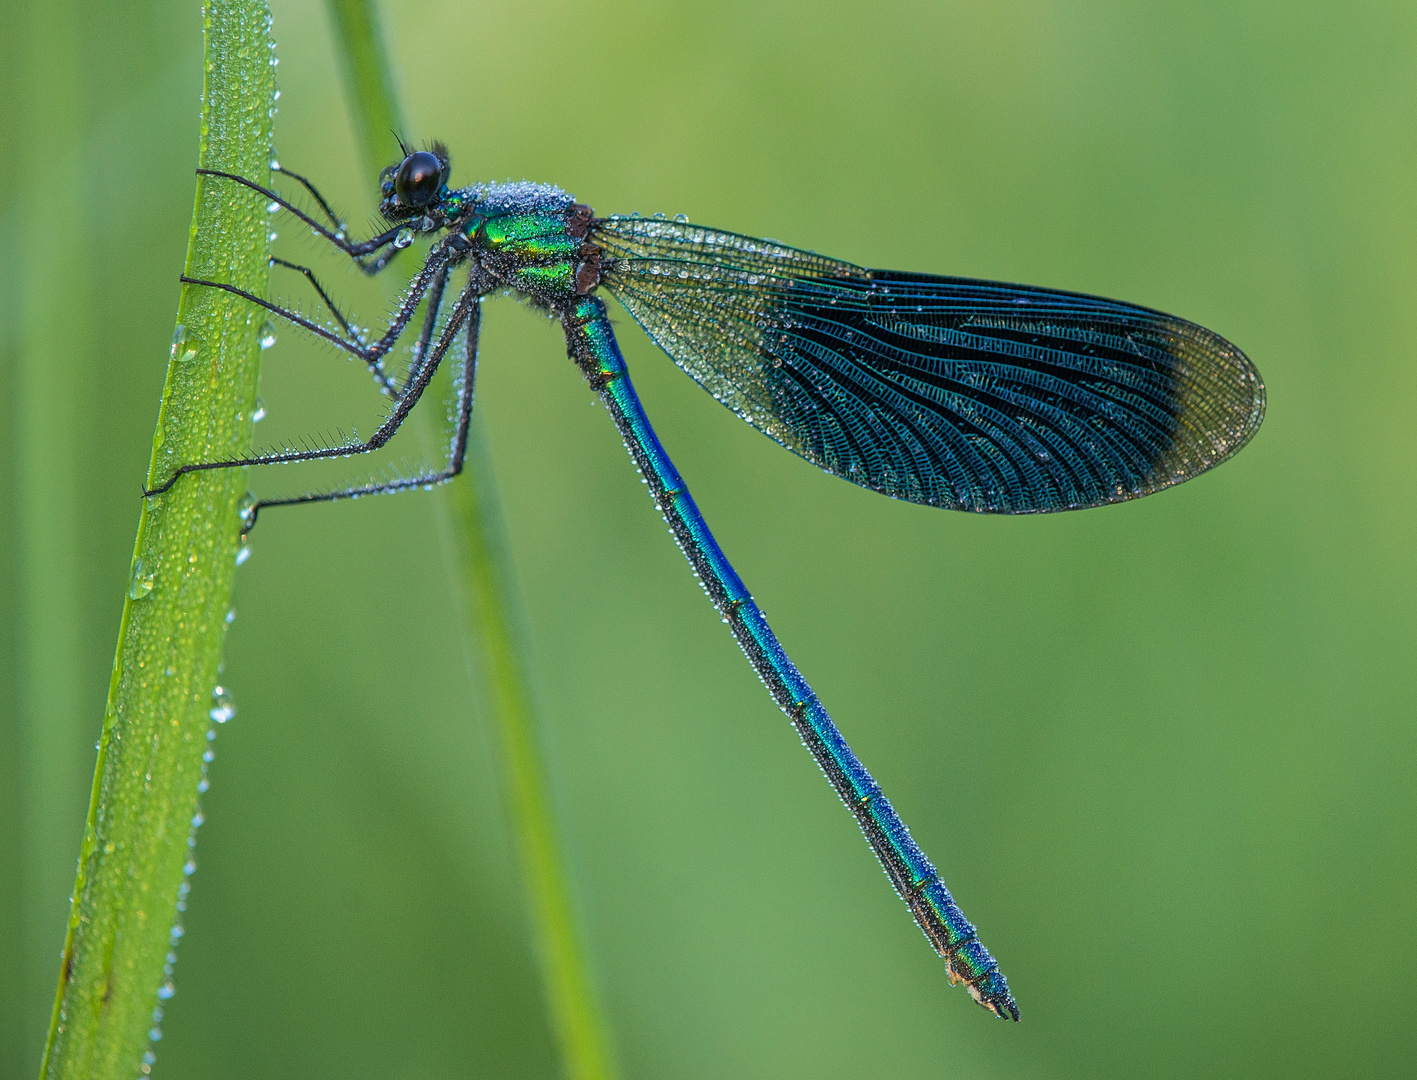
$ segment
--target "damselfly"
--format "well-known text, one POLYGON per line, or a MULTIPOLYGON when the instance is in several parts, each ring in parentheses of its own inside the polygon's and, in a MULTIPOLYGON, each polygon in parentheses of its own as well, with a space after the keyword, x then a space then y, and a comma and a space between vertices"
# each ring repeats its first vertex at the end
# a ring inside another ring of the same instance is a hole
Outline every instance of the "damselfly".
POLYGON ((204 176, 257 190, 373 274, 422 234, 433 241, 383 334, 371 342, 353 328, 306 267, 300 267, 335 315, 329 327, 223 282, 182 278, 244 297, 365 361, 394 406, 369 440, 183 466, 149 495, 161 494, 188 471, 349 456, 381 448, 402 424, 451 350, 461 366, 452 450, 443 468, 402 479, 256 503, 247 524, 262 506, 332 500, 420 487, 450 479, 461 471, 473 399, 481 300, 495 293, 514 293, 560 319, 571 358, 606 405, 678 542, 752 665, 856 820, 889 879, 955 980, 998 1017, 1017 1020, 1020 1014, 1000 970, 933 867, 785 652, 709 530, 641 407, 599 293, 608 291, 681 368, 740 417, 822 469, 899 499, 951 509, 1014 514, 1083 508, 1132 499, 1190 479, 1233 455, 1258 430, 1265 394, 1258 372, 1238 348, 1198 325, 1139 306, 1051 289, 869 269, 769 241, 697 226, 680 217, 600 216, 556 187, 525 182, 450 188, 448 152, 436 143, 383 170, 380 211, 389 227, 356 244, 309 180, 285 170, 319 203, 323 221, 249 178, 204 169, 204 176), (386 373, 382 362, 408 328, 421 302, 427 305, 408 371, 401 379, 386 373), (450 304, 448 285, 455 272, 466 277, 450 304))

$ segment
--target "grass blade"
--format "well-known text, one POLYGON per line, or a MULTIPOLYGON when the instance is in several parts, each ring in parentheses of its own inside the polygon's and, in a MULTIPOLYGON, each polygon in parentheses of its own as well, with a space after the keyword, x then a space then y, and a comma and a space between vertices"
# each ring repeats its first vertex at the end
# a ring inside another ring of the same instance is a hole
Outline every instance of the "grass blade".
MULTIPOLYGON (((487 683, 487 697, 501 748, 501 769, 518 858, 529 900, 530 917, 548 1010, 558 1042, 563 1074, 570 1080, 608 1080, 615 1076, 608 1034, 596 1004, 584 951, 577 931, 568 879, 557 838, 547 775, 537 736, 537 719, 516 629, 519 605, 491 470, 483 445, 475 432, 469 443, 465 473, 445 488, 453 509, 448 531, 457 550, 454 569, 468 604, 467 620, 477 668, 487 683)), ((369 0, 329 0, 365 166, 372 179, 390 159, 379 157, 381 147, 394 145, 388 130, 400 128, 400 112, 376 14, 369 0)))
POLYGON ((501 748, 501 773, 529 903, 544 990, 561 1051, 563 1071, 568 1080, 609 1080, 615 1075, 608 1034, 597 1005, 558 844, 548 778, 537 735, 538 721, 515 628, 518 597, 490 465, 476 427, 470 439, 465 475, 447 487, 453 509, 452 533, 456 542, 460 583, 479 650, 478 669, 486 681, 488 701, 501 748))
MULTIPOLYGON (((148 1072, 149 1042, 160 1020, 161 993, 168 974, 193 830, 200 821, 198 798, 240 532, 240 504, 246 490, 243 470, 217 470, 186 476, 168 494, 142 504, 128 597, 125 601, 53 1019, 40 1076, 47 1078, 128 1078, 148 1072)), ((250 447, 263 315, 244 300, 213 290, 189 286, 182 288, 174 344, 153 445, 149 484, 160 481, 183 462, 238 457, 250 447)), ((269 170, 274 74, 269 10, 263 0, 209 0, 204 10, 205 54, 199 161, 204 165, 262 180, 269 170)), ((264 293, 268 276, 269 218, 257 193, 210 177, 199 177, 185 272, 264 293)))
POLYGON ((338 59, 345 82, 362 162, 371 178, 392 161, 399 150, 396 136, 402 137, 404 129, 397 91, 377 15, 368 0, 327 0, 327 6, 334 24, 338 59))

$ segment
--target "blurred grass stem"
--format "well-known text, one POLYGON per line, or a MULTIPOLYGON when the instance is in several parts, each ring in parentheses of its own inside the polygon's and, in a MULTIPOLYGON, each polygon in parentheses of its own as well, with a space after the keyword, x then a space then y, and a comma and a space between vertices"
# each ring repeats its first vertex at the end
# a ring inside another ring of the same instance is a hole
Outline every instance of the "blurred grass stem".
MULTIPOLYGON (((19 217, 24 272, 15 276, 19 288, 14 460, 18 586, 15 613, 20 648, 15 682, 20 762, 17 788, 22 890, 18 898, 22 955, 13 958, 24 1005, 18 1007, 25 1073, 35 1068, 48 1025, 47 997, 53 987, 55 947, 65 926, 63 903, 74 874, 72 842, 80 836, 77 819, 87 791, 91 730, 83 717, 76 670, 81 657, 77 390, 87 338, 89 306, 82 301, 89 262, 71 255, 83 247, 86 220, 81 213, 53 213, 52 194, 32 185, 19 185, 15 194, 31 203, 19 217)), ((29 84, 48 87, 27 102, 23 145, 44 160, 65 163, 64 175, 72 175, 84 124, 76 50, 82 19, 73 0, 16 8, 20 46, 14 57, 29 84)))
MULTIPOLYGON (((548 1009, 560 1052, 563 1074, 570 1080, 607 1080, 615 1075, 608 1036, 597 1008, 570 897, 569 884, 558 844, 547 773, 537 736, 537 718, 517 633, 519 601, 489 460, 474 425, 463 475, 444 487, 452 507, 452 522, 445 522, 456 547, 455 570, 468 606, 468 624, 501 748, 501 768, 518 857, 530 903, 531 922, 548 1009)), ((373 4, 367 0, 328 0, 365 169, 371 178, 397 157, 394 131, 404 134, 390 67, 373 4)), ((429 428, 430 409, 421 410, 426 445, 435 446, 444 440, 429 428)), ((440 514, 448 515, 440 498, 440 514)))

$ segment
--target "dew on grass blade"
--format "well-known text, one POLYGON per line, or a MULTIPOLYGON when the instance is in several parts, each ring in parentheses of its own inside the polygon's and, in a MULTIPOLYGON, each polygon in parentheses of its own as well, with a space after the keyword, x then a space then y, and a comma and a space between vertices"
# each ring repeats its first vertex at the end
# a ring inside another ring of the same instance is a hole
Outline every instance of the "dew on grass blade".
MULTIPOLYGON (((213 703, 209 713, 211 719, 218 724, 224 724, 235 716, 236 710, 229 693, 220 685, 214 689, 212 697, 213 703)), ((193 819, 194 827, 201 824, 199 815, 193 819)))
POLYGON ((145 567, 142 559, 138 559, 134 563, 130 577, 128 596, 135 600, 140 600, 149 596, 153 591, 155 580, 155 573, 145 567))
POLYGON ((170 353, 171 359, 177 362, 186 363, 195 360, 197 353, 197 338, 189 333, 185 325, 179 324, 175 327, 170 353))

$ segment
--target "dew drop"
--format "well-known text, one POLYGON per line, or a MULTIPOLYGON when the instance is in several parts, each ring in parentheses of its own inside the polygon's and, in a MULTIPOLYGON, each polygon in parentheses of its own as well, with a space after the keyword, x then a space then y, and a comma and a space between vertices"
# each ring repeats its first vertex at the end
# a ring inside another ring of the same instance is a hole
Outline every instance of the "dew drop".
POLYGON ((258 422, 264 419, 266 415, 266 410, 262 399, 259 396, 256 401, 256 405, 255 410, 252 415, 252 419, 253 423, 258 422))
MULTIPOLYGON (((259 340, 260 348, 266 350, 272 347, 276 342, 275 328, 269 320, 265 320, 261 329, 261 336, 259 340)), ((274 233, 271 238, 274 239, 274 233)))
POLYGON ((161 986, 157 991, 157 995, 160 1000, 170 1000, 175 994, 175 986, 170 980, 161 986))
MULTIPOLYGON (((213 706, 209 713, 212 720, 218 724, 224 724, 235 716, 236 710, 230 696, 223 687, 217 686, 213 692, 213 706)), ((199 813, 193 820, 193 826, 195 827, 201 824, 199 813)))
POLYGON ((412 244, 414 240, 414 233, 412 229, 408 228, 403 228, 397 233, 393 242, 393 246, 398 249, 406 248, 412 244))
POLYGON ((229 626, 235 621, 236 615, 235 608, 229 609, 224 617, 225 624, 229 626))
POLYGON ((137 559, 134 564, 131 575, 128 592, 129 597, 135 600, 145 599, 153 592, 155 576, 153 572, 146 570, 141 559, 137 559))
POLYGON ((281 169, 280 163, 276 152, 273 147, 270 153, 269 160, 269 168, 273 171, 279 172, 281 169))
POLYGON ((235 562, 237 566, 243 565, 249 558, 251 553, 249 545, 242 545, 239 549, 236 555, 235 562))
POLYGON ((189 334, 184 324, 177 324, 172 340, 170 355, 172 360, 185 363, 194 360, 197 354, 197 339, 189 334))
MULTIPOLYGON (((243 532, 247 531, 255 524, 257 509, 257 499, 252 493, 248 492, 242 497, 238 505, 238 512, 241 522, 243 532)), ((238 565, 242 561, 238 552, 238 565)), ((244 544, 242 550, 246 550, 244 544)))
POLYGON ((279 203, 273 201, 267 204, 267 213, 273 215, 279 212, 281 208, 279 203))

